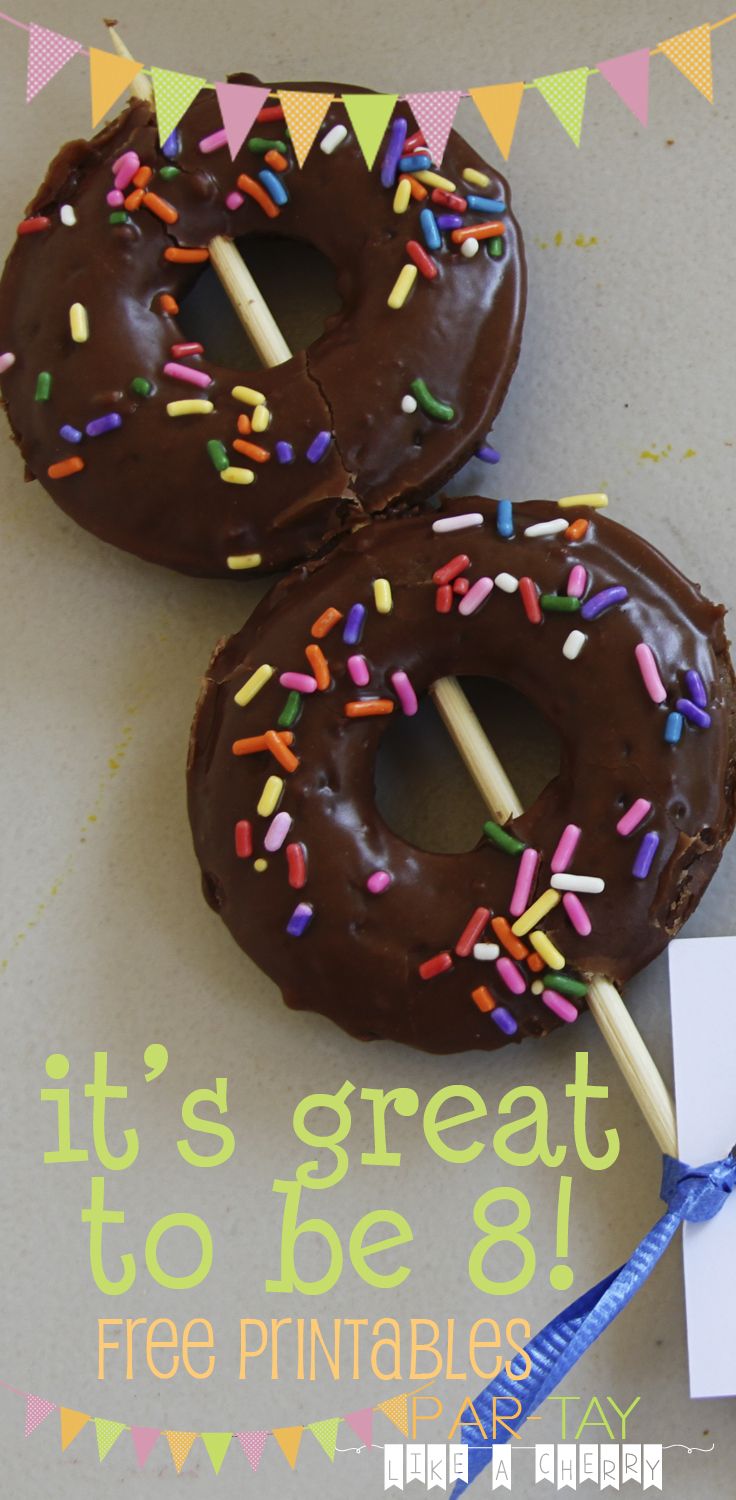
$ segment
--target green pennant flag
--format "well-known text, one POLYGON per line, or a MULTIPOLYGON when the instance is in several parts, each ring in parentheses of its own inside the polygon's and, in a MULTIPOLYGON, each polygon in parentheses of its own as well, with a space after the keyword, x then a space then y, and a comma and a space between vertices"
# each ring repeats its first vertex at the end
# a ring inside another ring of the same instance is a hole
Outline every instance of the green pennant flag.
POLYGON ((347 94, 342 96, 344 104, 368 168, 372 168, 382 139, 399 95, 369 94, 347 94))
POLYGON ((160 141, 162 145, 166 142, 207 80, 203 78, 152 67, 151 74, 154 90, 155 103, 160 141))
POLYGON ((578 148, 580 143, 589 69, 585 66, 571 70, 534 79, 534 84, 545 100, 558 120, 578 148))
POLYGON ((99 1459, 100 1463, 104 1461, 122 1432, 126 1429, 125 1424, 111 1420, 101 1419, 94 1419, 99 1459))
POLYGON ((309 1428, 330 1460, 334 1461, 337 1439, 341 1418, 326 1419, 309 1424, 309 1428))
POLYGON ((218 1474, 231 1443, 233 1432, 204 1432, 200 1435, 216 1475, 218 1474))

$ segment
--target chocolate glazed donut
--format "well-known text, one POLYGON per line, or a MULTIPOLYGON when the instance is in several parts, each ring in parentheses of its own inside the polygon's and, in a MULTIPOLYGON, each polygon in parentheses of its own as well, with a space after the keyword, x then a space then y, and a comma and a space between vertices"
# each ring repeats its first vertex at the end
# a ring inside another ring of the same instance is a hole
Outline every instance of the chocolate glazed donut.
MULTIPOLYGON (((477 450, 499 409, 518 357, 525 301, 525 261, 506 183, 453 131, 440 173, 446 187, 421 179, 427 160, 401 158, 413 145, 414 122, 406 106, 399 106, 372 171, 368 171, 341 104, 333 103, 303 169, 298 169, 278 105, 267 106, 233 164, 224 139, 214 90, 203 90, 162 150, 150 105, 134 102, 101 135, 63 147, 30 205, 0 285, 0 373, 10 423, 28 468, 69 515, 98 536, 140 556, 193 574, 227 575, 231 569, 274 570, 314 554, 369 514, 413 508, 477 450), (286 236, 315 245, 335 266, 342 307, 311 346, 275 369, 234 370, 216 366, 200 346, 188 344, 177 323, 178 307, 206 264, 210 240, 218 236, 286 236), (419 263, 420 268, 402 306, 388 304, 403 267, 409 267, 394 302, 419 263)), ((342 84, 297 85, 342 93, 342 84)))
POLYGON ((278 983, 289 1006, 322 1012, 359 1038, 389 1037, 432 1052, 492 1049, 576 1019, 592 974, 623 983, 658 954, 698 903, 734 827, 735 685, 720 606, 713 605, 649 544, 589 507, 536 501, 517 506, 474 498, 450 503, 442 513, 363 528, 324 561, 296 571, 271 590, 241 632, 216 650, 197 709, 189 761, 190 817, 206 895, 242 947, 278 983), (472 852, 428 854, 409 845, 387 828, 374 803, 377 746, 392 715, 411 712, 434 681, 450 673, 493 677, 526 695, 556 731, 561 743, 560 772, 523 815, 502 829, 489 821, 472 852))

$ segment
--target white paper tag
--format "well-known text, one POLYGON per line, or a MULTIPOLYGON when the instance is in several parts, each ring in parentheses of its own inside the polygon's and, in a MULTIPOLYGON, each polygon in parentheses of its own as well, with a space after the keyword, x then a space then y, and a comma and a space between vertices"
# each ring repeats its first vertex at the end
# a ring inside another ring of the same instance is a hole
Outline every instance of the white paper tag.
MULTIPOLYGON (((681 939, 669 945, 669 962, 679 1157, 694 1166, 725 1156, 736 1141, 736 937, 681 939)), ((736 1265, 736 1192, 714 1220, 701 1224, 685 1224, 683 1240, 690 1383, 691 1397, 736 1396, 736 1298, 733 1294, 733 1276, 736 1265)))

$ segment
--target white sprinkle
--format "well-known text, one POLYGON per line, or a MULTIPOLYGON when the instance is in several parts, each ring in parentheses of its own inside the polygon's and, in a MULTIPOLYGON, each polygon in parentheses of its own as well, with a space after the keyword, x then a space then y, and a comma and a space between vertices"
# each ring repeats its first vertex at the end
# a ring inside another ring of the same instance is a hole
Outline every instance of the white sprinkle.
POLYGON ((562 873, 552 875, 550 882, 552 888, 562 891, 595 894, 601 893, 605 888, 605 882, 602 878, 592 876, 562 873))
POLYGON ((495 585, 503 591, 510 594, 515 593, 518 589, 518 579, 507 572, 502 572, 495 576, 495 585))
POLYGON ((534 980, 530 987, 532 994, 539 995, 543 993, 544 985, 541 980, 534 980))
POLYGON ((413 414, 417 409, 417 401, 411 394, 407 394, 402 398, 401 405, 402 411, 407 414, 413 414))
POLYGON ((466 616, 475 612, 490 594, 493 588, 493 582, 490 577, 484 576, 477 579, 465 595, 461 597, 458 607, 459 613, 466 616))
POLYGON ((342 124, 337 124, 329 130, 320 143, 320 148, 326 155, 331 155, 346 138, 348 133, 347 128, 342 124))
POLYGON ((562 518, 558 518, 553 520, 537 523, 525 528, 525 536, 532 537, 551 536, 567 529, 568 522, 562 518))
POLYGON ((461 254, 467 258, 473 258, 478 252, 479 248, 479 241, 474 237, 470 237, 461 244, 461 254))
POLYGON ((10 351, 0 354, 0 374, 4 374, 8 370, 15 364, 15 354, 10 351))
POLYGON ((500 948, 497 944, 489 943, 476 943, 473 949, 473 957, 479 961, 495 961, 500 955, 500 948))
POLYGON ((483 525, 484 519, 482 513, 466 513, 461 515, 439 518, 432 523, 432 530, 436 533, 446 533, 483 525))
POLYGON ((587 640, 587 636, 581 631, 576 629, 570 632, 565 641, 562 649, 564 657, 569 660, 575 660, 579 655, 587 640))
POLYGON ((63 204, 60 208, 60 218, 62 223, 66 226, 74 226, 77 222, 76 214, 72 205, 68 204, 63 204))

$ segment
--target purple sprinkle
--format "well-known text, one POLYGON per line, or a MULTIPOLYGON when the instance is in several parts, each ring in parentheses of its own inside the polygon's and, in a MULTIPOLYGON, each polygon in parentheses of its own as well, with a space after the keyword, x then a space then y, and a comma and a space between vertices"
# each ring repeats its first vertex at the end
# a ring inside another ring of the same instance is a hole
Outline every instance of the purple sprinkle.
POLYGON ((301 937, 311 922, 313 915, 313 907, 310 903, 300 902, 294 909, 287 925, 286 931, 290 936, 301 937))
POLYGON ((632 875, 638 879, 645 879, 649 874, 660 840, 659 835, 654 832, 648 832, 643 837, 639 846, 632 868, 632 875))
POLYGON ((491 464, 497 464, 500 460, 501 456, 498 450, 487 444, 481 444, 475 451, 475 456, 484 462, 491 464))
POLYGON ((59 434, 64 440, 75 444, 81 442, 83 433, 69 424, 64 424, 59 430, 59 434))
POLYGON ((463 218, 456 214, 449 213, 445 214, 437 215, 436 221, 439 229, 443 231, 449 231, 463 227, 463 218))
POLYGON ((702 709, 706 709, 708 700, 704 684, 701 675, 694 669, 686 671, 685 678, 686 687, 690 700, 698 707, 702 709))
POLYGON ((490 1013, 491 1018, 498 1028, 507 1035, 513 1035, 518 1029, 518 1025, 516 1021, 509 1011, 504 1007, 495 1007, 490 1013))
POLYGON ((275 455, 278 462, 282 464, 291 464, 294 460, 294 448, 289 442, 283 441, 278 441, 275 446, 275 455))
POLYGON ((392 883, 392 877, 388 871, 382 870, 377 870, 370 875, 366 882, 367 889, 373 894, 377 895, 382 893, 389 888, 392 883))
POLYGON ((688 699, 678 699, 676 703, 676 709, 680 713, 692 723, 703 729, 710 727, 711 723, 711 716, 696 704, 688 699))
POLYGON ((397 117, 392 121, 387 147, 381 164, 381 183, 384 188, 390 188, 394 186, 398 164, 402 154, 404 142, 408 133, 408 121, 402 117, 397 117))
POLYGON ((306 457, 309 462, 314 464, 320 461, 325 454, 330 444, 332 435, 330 431, 322 430, 317 434, 308 448, 306 453, 306 457))
POLYGON ((122 417, 117 413, 109 413, 88 423, 85 430, 87 435, 91 437, 101 435, 120 427, 122 424, 122 417))
POLYGON ((178 129, 175 129, 163 144, 162 149, 163 154, 169 159, 174 158, 180 154, 181 146, 181 138, 178 129))
POLYGON ((605 589, 589 597, 582 606, 580 613, 582 618, 586 620, 594 619, 611 607, 625 601, 628 597, 628 590, 622 585, 605 589))
POLYGON ((343 640, 346 644, 354 645, 361 640, 366 612, 365 606, 357 602, 350 609, 346 618, 343 634, 343 640))

